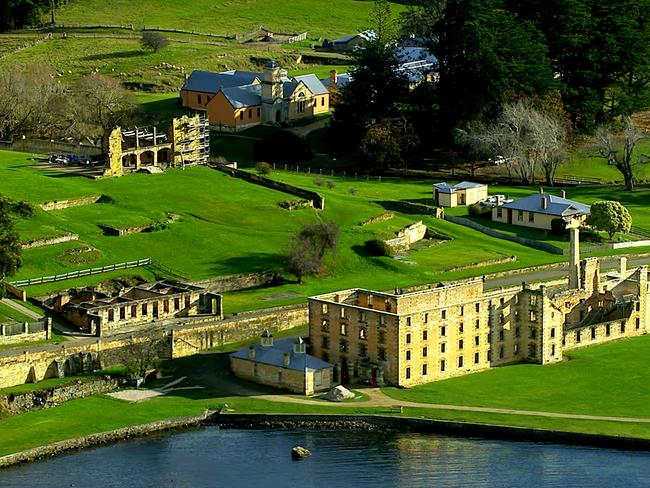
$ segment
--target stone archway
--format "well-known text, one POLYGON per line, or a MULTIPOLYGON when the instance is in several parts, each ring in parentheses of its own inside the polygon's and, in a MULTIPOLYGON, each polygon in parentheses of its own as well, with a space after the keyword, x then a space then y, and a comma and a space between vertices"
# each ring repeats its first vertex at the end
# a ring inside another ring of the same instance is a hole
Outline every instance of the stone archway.
POLYGON ((137 155, 135 154, 127 154, 122 157, 122 163, 123 167, 132 168, 136 168, 137 164, 137 155))
POLYGON ((158 149, 157 157, 157 161, 159 165, 161 165, 168 166, 171 162, 171 150, 168 148, 163 148, 159 150, 158 149))
POLYGON ((142 152, 140 156, 140 165, 143 166, 148 166, 156 164, 156 155, 154 151, 152 150, 149 150, 142 152))

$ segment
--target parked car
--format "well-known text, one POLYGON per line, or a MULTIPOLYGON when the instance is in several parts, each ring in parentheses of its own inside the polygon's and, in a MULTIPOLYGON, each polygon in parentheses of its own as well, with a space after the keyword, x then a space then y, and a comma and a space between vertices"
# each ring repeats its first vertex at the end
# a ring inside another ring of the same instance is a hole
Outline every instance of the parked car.
POLYGON ((508 203, 512 202, 514 200, 508 198, 504 195, 491 195, 486 199, 478 203, 482 206, 493 207, 502 205, 508 203))
POLYGON ((493 158, 489 158, 488 161, 491 165, 498 166, 504 164, 508 162, 507 158, 501 155, 497 155, 493 158))

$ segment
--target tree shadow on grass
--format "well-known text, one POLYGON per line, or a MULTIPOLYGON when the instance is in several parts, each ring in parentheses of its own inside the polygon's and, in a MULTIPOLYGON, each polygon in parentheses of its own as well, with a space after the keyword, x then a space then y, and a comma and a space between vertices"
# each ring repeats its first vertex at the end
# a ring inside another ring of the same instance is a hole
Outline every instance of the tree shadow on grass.
POLYGON ((227 258, 214 265, 209 271, 214 275, 225 275, 254 272, 273 271, 280 271, 282 267, 282 256, 279 254, 260 252, 250 252, 236 257, 227 258))
POLYGON ((373 201, 372 203, 379 205, 386 210, 400 213, 410 215, 427 215, 429 214, 424 208, 420 210, 410 205, 404 201, 373 201))
POLYGON ((146 54, 142 51, 138 50, 132 50, 130 51, 121 51, 109 53, 105 53, 89 55, 81 58, 83 60, 91 61, 98 60, 118 59, 123 58, 129 58, 138 57, 146 54))

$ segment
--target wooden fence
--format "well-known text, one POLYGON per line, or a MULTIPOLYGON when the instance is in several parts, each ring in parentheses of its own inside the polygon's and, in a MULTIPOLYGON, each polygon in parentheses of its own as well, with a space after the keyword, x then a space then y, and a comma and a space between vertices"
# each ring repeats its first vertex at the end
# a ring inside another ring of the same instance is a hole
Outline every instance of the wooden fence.
POLYGON ((15 287, 21 287, 55 282, 99 274, 117 270, 134 268, 151 265, 152 261, 151 258, 146 258, 135 261, 132 261, 81 270, 73 271, 67 273, 30 279, 11 282, 9 284, 15 287))

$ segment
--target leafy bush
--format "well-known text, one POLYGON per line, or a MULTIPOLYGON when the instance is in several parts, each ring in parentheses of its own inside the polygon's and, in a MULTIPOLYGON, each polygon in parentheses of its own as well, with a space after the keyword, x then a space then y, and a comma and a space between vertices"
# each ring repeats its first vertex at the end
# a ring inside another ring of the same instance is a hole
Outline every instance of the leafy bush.
POLYGON ((591 205, 591 211, 586 223, 597 229, 607 232, 611 241, 616 232, 620 232, 625 233, 630 231, 632 223, 632 219, 627 208, 617 201, 598 201, 591 205))
POLYGON ((490 219, 491 217, 492 211, 490 207, 480 205, 479 203, 475 203, 468 206, 468 211, 469 215, 473 217, 490 219))
POLYGON ((272 167, 269 163, 265 162, 257 162, 255 166, 256 169, 259 175, 269 175, 272 171, 272 167))
POLYGON ((356 195, 358 192, 357 188, 353 187, 352 187, 348 189, 348 193, 350 193, 352 195, 356 195))
POLYGON ((253 158, 258 161, 267 161, 271 163, 282 164, 295 164, 307 161, 312 159, 313 155, 310 147, 306 141, 293 133, 288 131, 280 130, 269 134, 254 144, 253 151, 253 158))
POLYGON ((323 186, 325 182, 324 180, 321 176, 317 176, 314 180, 314 184, 319 187, 323 186))
POLYGON ((158 32, 150 31, 144 31, 142 34, 141 43, 142 47, 146 49, 150 49, 156 52, 168 46, 169 42, 167 38, 158 32))
POLYGON ((382 256, 393 257, 395 254, 394 250, 389 246, 383 240, 377 239, 373 239, 365 242, 365 248, 367 252, 371 255, 376 256, 382 256))
POLYGON ((565 235, 567 234, 567 230, 566 223, 563 219, 560 218, 556 218, 551 220, 551 233, 555 235, 561 235, 559 236, 565 235))
POLYGON ((332 181, 327 181, 326 187, 327 185, 328 189, 333 189, 335 187, 335 183, 332 181))

